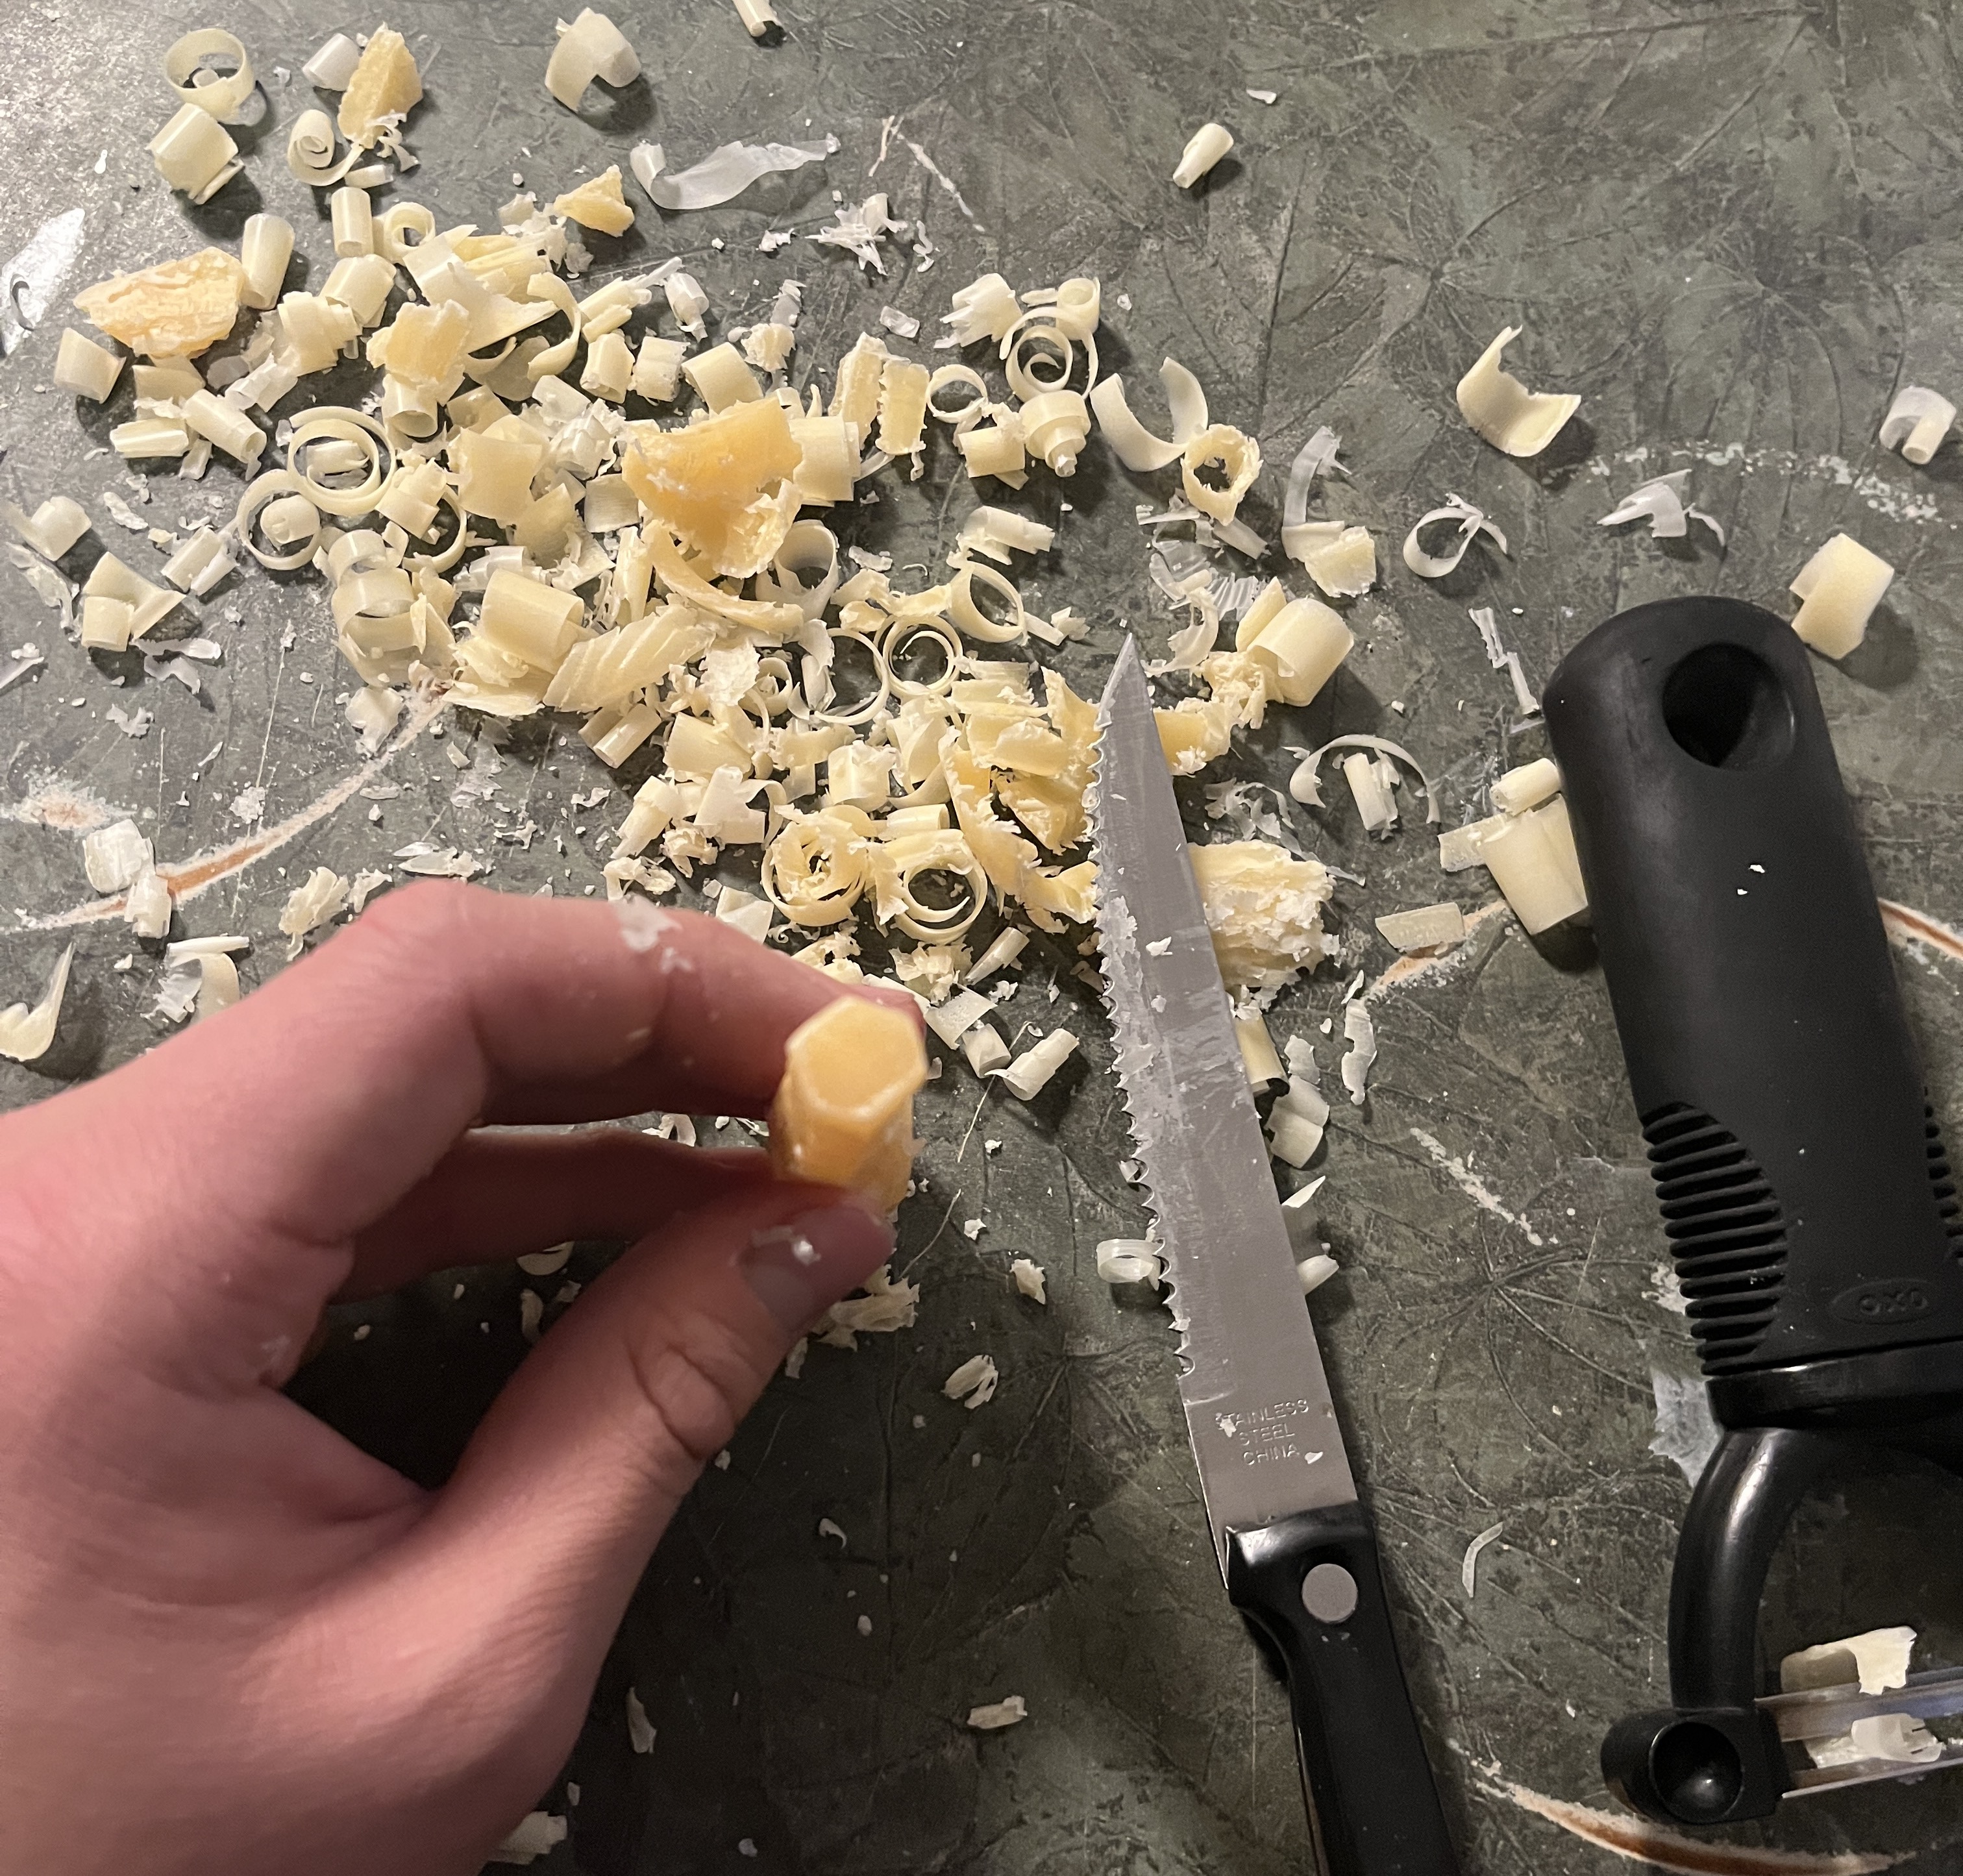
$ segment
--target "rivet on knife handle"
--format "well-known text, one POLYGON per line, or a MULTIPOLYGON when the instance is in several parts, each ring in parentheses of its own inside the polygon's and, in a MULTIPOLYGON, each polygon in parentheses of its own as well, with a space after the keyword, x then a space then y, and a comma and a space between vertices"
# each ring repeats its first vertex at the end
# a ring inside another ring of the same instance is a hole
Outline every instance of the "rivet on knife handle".
POLYGON ((1447 1876, 1458 1868, 1397 1652, 1372 1532, 1359 1504, 1299 1514, 1228 1538, 1228 1586, 1231 1600, 1269 1639, 1286 1663, 1302 1775, 1324 1876, 1447 1876))

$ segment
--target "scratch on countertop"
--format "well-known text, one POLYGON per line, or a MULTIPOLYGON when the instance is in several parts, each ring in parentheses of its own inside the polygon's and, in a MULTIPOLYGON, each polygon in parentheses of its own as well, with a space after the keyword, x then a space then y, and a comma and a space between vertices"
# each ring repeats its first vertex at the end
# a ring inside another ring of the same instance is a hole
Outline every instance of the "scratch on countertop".
MULTIPOLYGON (((177 903, 189 900, 284 847, 341 807, 377 776, 435 719, 445 706, 442 695, 421 699, 408 713, 395 741, 377 756, 345 777, 303 810, 243 840, 158 868, 177 903)), ((43 930, 67 928, 120 916, 126 895, 92 900, 62 913, 25 919, 21 929, 43 930)))
POLYGON ((1440 1168, 1480 1209, 1523 1233, 1530 1246, 1542 1247, 1544 1239, 1523 1218, 1510 1210, 1461 1157, 1451 1154, 1433 1135, 1420 1128, 1411 1128, 1408 1132, 1440 1168))
POLYGON ((1954 960, 1963 961, 1963 934, 1920 911, 1885 899, 1879 901, 1885 930, 1891 942, 1901 947, 1913 944, 1924 946, 1954 960))
POLYGON ((951 197, 957 209, 978 232, 986 232, 984 226, 976 217, 956 184, 936 163, 921 143, 903 136, 900 139, 920 165, 951 197))
MULTIPOLYGON (((1496 918, 1510 914, 1510 908, 1503 898, 1497 898, 1466 915, 1464 920, 1465 938, 1449 949, 1426 955, 1413 955, 1399 958, 1364 991, 1362 998, 1367 1003, 1388 990, 1403 988, 1419 980, 1445 974, 1449 968, 1464 963, 1471 954, 1465 940, 1496 918)), ((1963 948, 1957 954, 1963 957, 1963 948)))
POLYGON ((26 796, 16 804, 0 808, 0 819, 80 834, 93 831, 123 817, 126 811, 111 805, 86 786, 49 773, 36 779, 26 796))
POLYGON ((1853 1852, 1817 1854, 1696 1839, 1634 1816, 1614 1814, 1570 1801, 1553 1798, 1511 1782, 1481 1779, 1482 1788, 1558 1826, 1583 1839, 1626 1858, 1689 1876, 1873 1876, 1922 1853, 1920 1850, 1891 1854, 1853 1852))

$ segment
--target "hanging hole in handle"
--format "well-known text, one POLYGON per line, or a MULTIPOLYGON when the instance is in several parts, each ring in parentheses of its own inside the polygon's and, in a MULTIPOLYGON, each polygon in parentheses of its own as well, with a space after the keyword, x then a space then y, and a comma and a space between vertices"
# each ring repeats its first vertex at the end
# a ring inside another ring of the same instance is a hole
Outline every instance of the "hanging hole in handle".
POLYGON ((1720 1730, 1701 1721, 1686 1721, 1666 1728, 1651 1746, 1651 1771, 1659 1797, 1679 1820, 1689 1824, 1711 1824, 1721 1820, 1737 1802, 1744 1786, 1744 1769, 1737 1747, 1720 1730))
POLYGON ((1792 705, 1777 674, 1756 654, 1738 645, 1720 642, 1707 645, 1689 654, 1670 671, 1662 690, 1664 724, 1679 748, 1705 766, 1731 770, 1755 769, 1779 760, 1791 750, 1795 727, 1792 705))

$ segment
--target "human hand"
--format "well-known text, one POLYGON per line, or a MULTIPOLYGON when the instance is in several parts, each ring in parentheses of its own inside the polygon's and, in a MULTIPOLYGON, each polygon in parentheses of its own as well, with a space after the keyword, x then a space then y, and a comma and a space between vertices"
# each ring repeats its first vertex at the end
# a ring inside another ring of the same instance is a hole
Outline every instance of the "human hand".
POLYGON ((671 1515, 806 1324, 890 1254, 890 1228, 837 1191, 777 1182, 760 1153, 696 1151, 620 1128, 573 1134, 489 1131, 669 1109, 761 1116, 776 1087, 787 1034, 842 988, 709 920, 427 885, 403 890, 255 995, 107 1077, 0 1120, 0 1804, 12 1865, 53 1873, 440 1876, 475 1871, 563 1763, 627 1598, 671 1515), (639 1241, 544 1337, 491 1408, 446 1487, 432 1494, 370 1458, 281 1394, 329 1299, 383 1292, 437 1268, 508 1258, 579 1236, 639 1241))

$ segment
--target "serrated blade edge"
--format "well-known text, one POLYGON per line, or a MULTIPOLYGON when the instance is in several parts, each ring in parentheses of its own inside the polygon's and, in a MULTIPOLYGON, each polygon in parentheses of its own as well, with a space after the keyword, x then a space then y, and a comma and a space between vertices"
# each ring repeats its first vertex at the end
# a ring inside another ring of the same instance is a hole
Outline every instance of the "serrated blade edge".
POLYGON ((1183 1365, 1179 1384, 1211 1525, 1224 1566, 1225 1534, 1299 1511, 1354 1500, 1357 1495, 1279 1204, 1136 647, 1128 637, 1100 704, 1097 783, 1090 807, 1098 873, 1097 917, 1119 1081, 1170 1279, 1183 1365))

